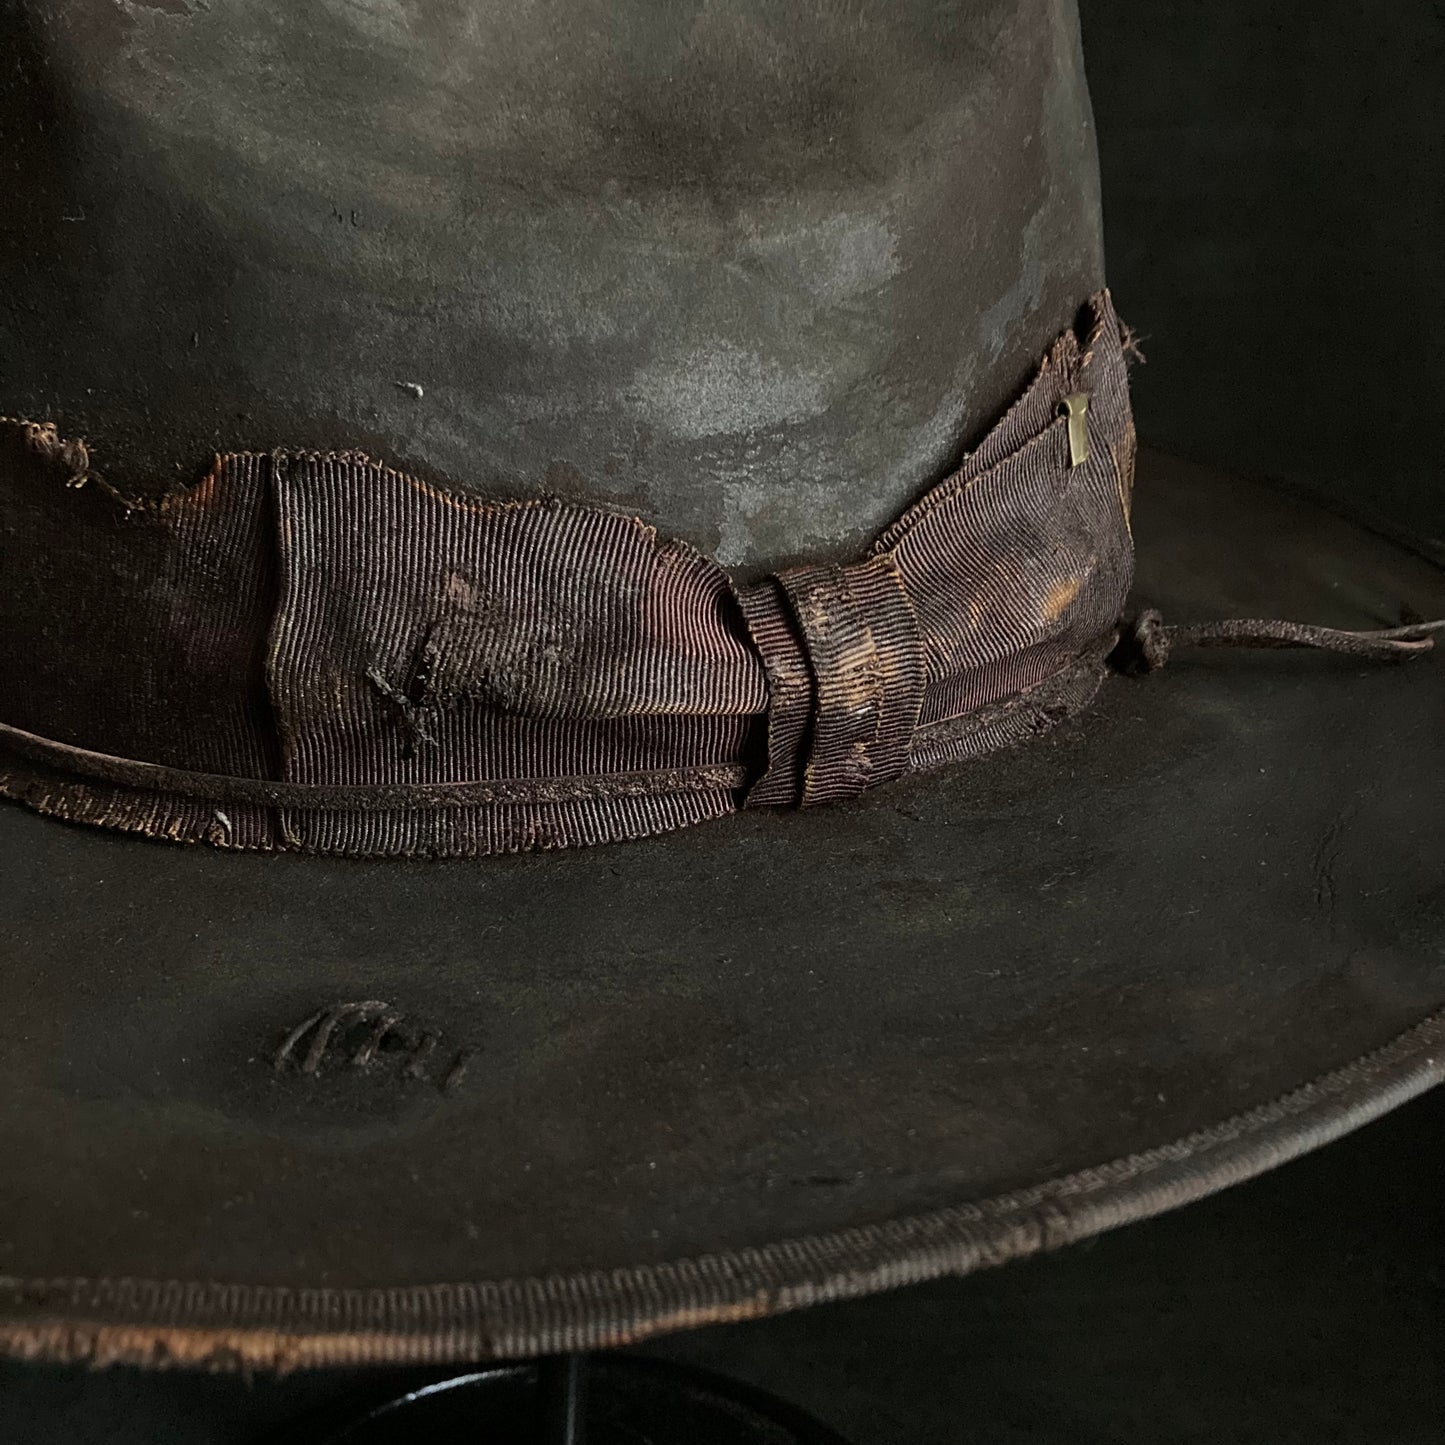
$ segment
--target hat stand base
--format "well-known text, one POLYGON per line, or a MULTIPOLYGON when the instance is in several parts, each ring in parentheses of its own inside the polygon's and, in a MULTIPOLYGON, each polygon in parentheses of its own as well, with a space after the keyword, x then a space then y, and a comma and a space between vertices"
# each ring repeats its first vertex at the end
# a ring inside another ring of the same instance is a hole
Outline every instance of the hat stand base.
POLYGON ((430 1383, 347 1419, 287 1434, 282 1445, 378 1445, 425 1440, 432 1445, 485 1442, 489 1445, 696 1445, 848 1445, 838 1435, 783 1400, 705 1371, 640 1357, 570 1355, 536 1362, 491 1368, 430 1383))

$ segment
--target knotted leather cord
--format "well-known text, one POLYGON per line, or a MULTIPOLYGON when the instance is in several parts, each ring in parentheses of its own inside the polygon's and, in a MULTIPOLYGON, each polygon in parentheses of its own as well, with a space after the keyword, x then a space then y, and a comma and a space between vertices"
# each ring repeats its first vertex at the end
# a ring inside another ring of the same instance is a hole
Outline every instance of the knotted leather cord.
POLYGON ((1274 619, 1232 619, 1193 624, 1165 624, 1159 611, 1147 608, 1125 627, 1112 660, 1123 672, 1143 673, 1164 667, 1176 647, 1301 648, 1336 653, 1374 661, 1404 660, 1433 650, 1435 634, 1445 632, 1445 619, 1418 622, 1381 630, 1347 630, 1274 619))
POLYGON ((1154 612, 1120 627, 1133 569, 1128 514, 1134 451, 1122 330, 1106 293, 1094 298, 1088 339, 1067 332, 1050 351, 1032 385, 955 472, 916 502, 859 561, 794 567, 744 587, 686 544, 661 541, 641 520, 562 501, 494 503, 443 491, 350 453, 226 455, 198 487, 146 504, 100 484, 85 446, 36 423, 0 422, 0 793, 74 820, 218 846, 379 855, 477 855, 635 838, 756 805, 808 806, 845 799, 898 776, 975 756, 1040 733, 1089 704, 1109 664, 1147 671, 1181 644, 1323 647, 1373 659, 1426 651, 1439 623, 1366 634, 1255 620, 1167 628, 1154 612))

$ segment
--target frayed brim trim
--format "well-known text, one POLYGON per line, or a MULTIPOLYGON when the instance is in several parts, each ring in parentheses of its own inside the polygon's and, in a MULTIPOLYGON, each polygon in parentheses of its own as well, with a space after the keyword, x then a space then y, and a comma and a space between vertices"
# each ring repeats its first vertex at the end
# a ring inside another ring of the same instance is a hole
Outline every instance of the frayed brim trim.
POLYGON ((28 1281, 0 1278, 0 1352, 24 1360, 246 1372, 379 1364, 441 1365, 609 1348, 684 1329, 757 1318, 995 1266, 1078 1241, 1206 1197, 1342 1137, 1445 1080, 1444 1009, 1381 1048, 1260 1108, 1162 1146, 1002 1196, 875 1225, 660 1265, 502 1281, 354 1290, 126 1279, 28 1281))

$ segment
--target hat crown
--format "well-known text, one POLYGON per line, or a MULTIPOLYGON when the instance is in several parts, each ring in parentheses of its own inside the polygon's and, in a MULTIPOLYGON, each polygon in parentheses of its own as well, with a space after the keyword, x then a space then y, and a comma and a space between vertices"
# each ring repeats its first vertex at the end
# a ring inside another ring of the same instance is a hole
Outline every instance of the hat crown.
POLYGON ((993 421, 1102 277, 1094 147, 1072 0, 777 6, 560 2, 526 9, 393 1, 360 5, 103 7, 108 21, 68 5, 0 20, 21 60, 0 103, 26 169, 0 250, 0 412, 46 418, 89 441, 98 467, 137 494, 198 475, 213 449, 357 448, 454 486, 491 496, 554 494, 626 508, 747 573, 799 557, 852 556, 993 421))

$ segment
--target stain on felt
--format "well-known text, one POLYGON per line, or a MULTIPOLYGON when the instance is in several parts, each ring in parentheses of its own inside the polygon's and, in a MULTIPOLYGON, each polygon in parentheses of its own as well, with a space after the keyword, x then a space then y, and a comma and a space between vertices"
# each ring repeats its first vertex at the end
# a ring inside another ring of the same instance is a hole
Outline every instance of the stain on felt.
POLYGON ((25 341, 0 361, 5 408, 54 417, 68 432, 106 440, 101 466, 123 492, 151 498, 223 438, 328 451, 355 444, 480 495, 549 492, 548 460, 565 457, 588 481, 577 499, 627 507, 757 577, 803 555, 845 561, 983 432, 1026 377, 1033 358, 1103 279, 1095 161, 1072 7, 1047 0, 940 6, 933 0, 875 0, 817 6, 658 6, 643 0, 570 4, 560 27, 540 9, 381 3, 238 8, 183 0, 70 0, 63 26, 26 6, 0 6, 0 52, 21 58, 0 89, 7 115, 44 117, 17 157, 16 224, 0 237, 0 289, 27 302, 12 318, 25 341), (1031 222, 1038 244, 1024 259, 1015 241, 1031 222), (698 388, 699 368, 716 382, 715 407, 698 388), (1027 271, 1016 305, 996 309, 1027 271))

